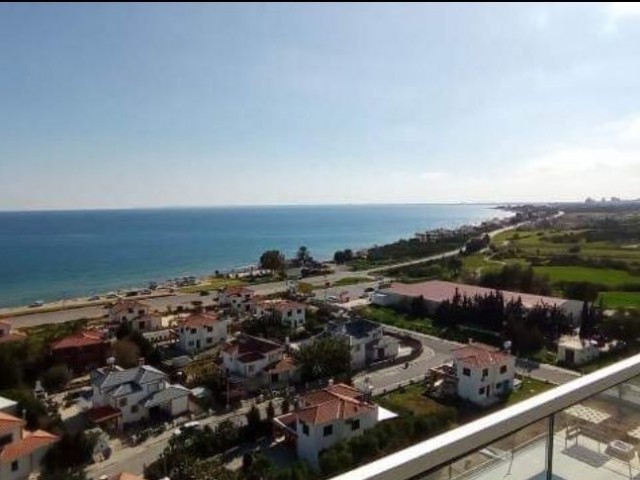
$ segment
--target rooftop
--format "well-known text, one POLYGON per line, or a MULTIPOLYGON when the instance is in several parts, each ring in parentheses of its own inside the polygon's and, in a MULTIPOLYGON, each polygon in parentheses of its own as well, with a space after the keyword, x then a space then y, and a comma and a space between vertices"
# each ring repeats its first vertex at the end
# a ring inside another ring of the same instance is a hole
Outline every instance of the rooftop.
POLYGON ((211 326, 220 321, 217 314, 211 313, 193 313, 184 319, 181 325, 188 328, 197 328, 202 327, 211 326))
POLYGON ((347 419, 358 416, 364 412, 370 412, 375 410, 376 406, 361 400, 362 392, 354 388, 344 384, 336 384, 321 390, 310 392, 301 396, 300 402, 303 406, 295 411, 297 418, 307 423, 315 425, 323 424, 336 419, 347 419))
POLYGON ((101 335, 95 332, 83 331, 76 334, 65 337, 50 345, 52 350, 57 350, 71 348, 78 348, 96 345, 100 345, 106 343, 106 342, 101 335))
POLYGON ((452 353, 455 359, 462 362, 463 364, 475 367, 486 367, 492 365, 499 365, 504 364, 505 360, 511 357, 508 353, 499 350, 493 347, 481 344, 474 343, 453 350, 452 353))
POLYGON ((116 366, 112 368, 108 367, 102 367, 91 372, 91 383, 96 386, 102 389, 114 388, 127 383, 142 384, 166 379, 167 375, 163 372, 155 368, 148 365, 141 365, 143 366, 134 367, 126 370, 116 366))
MULTIPOLYGON (((437 302, 441 302, 453 298, 456 293, 466 297, 483 296, 493 293, 497 290, 489 288, 437 280, 423 282, 412 284, 394 283, 390 288, 380 290, 380 293, 388 292, 411 297, 417 297, 422 296, 426 300, 437 302)), ((537 305, 544 304, 551 306, 559 306, 571 301, 566 299, 554 297, 544 296, 500 290, 504 297, 505 301, 521 299, 523 306, 527 308, 531 308, 537 305)))
POLYGON ((31 432, 25 432, 23 438, 8 444, 0 451, 0 461, 5 462, 10 462, 28 455, 41 448, 52 444, 58 441, 59 437, 57 436, 42 430, 38 430, 31 432))
POLYGON ((273 352, 283 348, 282 345, 273 341, 244 334, 240 334, 235 338, 224 345, 223 351, 230 354, 234 354, 240 356, 251 353, 258 353, 263 354, 273 352))

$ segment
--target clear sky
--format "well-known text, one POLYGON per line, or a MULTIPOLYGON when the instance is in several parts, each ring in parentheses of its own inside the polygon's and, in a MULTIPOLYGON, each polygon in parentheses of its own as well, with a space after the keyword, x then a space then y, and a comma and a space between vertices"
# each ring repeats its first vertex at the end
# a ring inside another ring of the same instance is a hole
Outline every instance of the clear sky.
POLYGON ((639 4, 543 5, 293 5, 289 4, 199 5, 90 4, 34 5, 0 4, 0 209, 95 208, 197 205, 571 200, 605 196, 640 197, 640 8, 639 4))

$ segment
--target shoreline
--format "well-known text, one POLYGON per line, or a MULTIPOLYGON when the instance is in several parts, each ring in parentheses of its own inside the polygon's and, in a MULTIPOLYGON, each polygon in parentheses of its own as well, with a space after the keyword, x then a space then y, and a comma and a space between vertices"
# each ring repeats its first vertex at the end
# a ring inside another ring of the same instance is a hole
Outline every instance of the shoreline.
MULTIPOLYGON (((221 269, 208 269, 209 273, 172 276, 162 281, 148 281, 124 286, 124 282, 118 287, 92 294, 82 294, 67 298, 59 298, 44 302, 41 306, 34 306, 38 299, 31 304, 25 303, 13 305, 0 306, 0 319, 39 313, 47 313, 52 311, 67 310, 78 308, 103 305, 117 300, 117 298, 106 298, 107 296, 116 294, 123 299, 143 300, 147 298, 154 298, 171 295, 179 292, 181 288, 205 283, 217 271, 223 276, 245 273, 254 270, 259 270, 259 263, 245 265, 221 269), (151 290, 150 294, 126 296, 126 292, 147 290, 151 283, 157 283, 159 290, 151 290), (177 285, 175 280, 195 279, 195 283, 177 285), (96 296, 100 298, 96 300, 90 300, 96 296)), ((484 205, 489 210, 499 210, 511 212, 513 214, 499 219, 511 218, 518 212, 520 205, 488 204, 479 204, 459 203, 458 205, 484 205)), ((486 216, 487 218, 449 228, 454 229, 466 227, 475 227, 486 221, 496 220, 497 217, 486 216)), ((332 263, 333 258, 317 259, 322 263, 332 263)), ((369 249, 376 245, 370 245, 362 249, 369 249)), ((204 208, 228 208, 226 207, 200 207, 204 208)), ((401 236, 396 241, 403 240, 401 236)), ((374 206, 378 204, 364 204, 374 206)), ((423 204, 427 205, 440 205, 438 204, 423 204)), ((184 207, 188 208, 199 208, 197 207, 184 207)))

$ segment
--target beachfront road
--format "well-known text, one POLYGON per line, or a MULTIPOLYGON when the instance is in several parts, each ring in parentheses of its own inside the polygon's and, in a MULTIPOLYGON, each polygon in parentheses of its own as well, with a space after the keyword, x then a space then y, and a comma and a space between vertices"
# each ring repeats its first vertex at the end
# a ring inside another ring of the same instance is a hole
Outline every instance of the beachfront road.
MULTIPOLYGON (((82 319, 96 319, 105 317, 108 312, 103 306, 96 305, 77 308, 72 308, 40 313, 36 312, 13 317, 10 316, 11 309, 2 309, 3 316, 9 316, 5 320, 10 321, 14 328, 26 328, 45 324, 60 323, 82 319)), ((348 277, 371 277, 372 280, 380 272, 388 269, 422 263, 456 255, 460 252, 458 248, 450 251, 414 260, 361 271, 353 271, 343 270, 329 275, 314 277, 308 277, 304 281, 315 286, 321 286, 328 282, 332 283, 348 277)), ((215 301, 216 296, 213 292, 210 296, 201 296, 197 294, 176 294, 142 299, 145 303, 149 303, 153 309, 161 311, 166 310, 169 306, 174 308, 180 305, 189 307, 193 301, 201 301, 206 305, 215 301)), ((250 286, 259 295, 267 295, 285 291, 287 287, 287 281, 281 281, 250 286)), ((502 232, 519 227, 527 222, 503 228, 488 233, 492 237, 502 232)))

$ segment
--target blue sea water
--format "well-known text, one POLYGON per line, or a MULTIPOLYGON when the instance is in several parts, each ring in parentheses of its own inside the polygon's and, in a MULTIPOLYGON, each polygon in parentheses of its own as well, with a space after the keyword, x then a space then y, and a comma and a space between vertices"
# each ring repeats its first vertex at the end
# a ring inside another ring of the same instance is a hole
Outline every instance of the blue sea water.
POLYGON ((91 211, 0 212, 0 307, 15 306, 39 300, 48 301, 98 293, 186 275, 201 275, 255 263, 265 249, 280 249, 290 258, 301 244, 307 246, 316 259, 332 258, 334 250, 348 248, 357 249, 410 237, 417 231, 439 227, 455 227, 509 214, 488 205, 346 205, 330 206, 232 207, 91 211))

